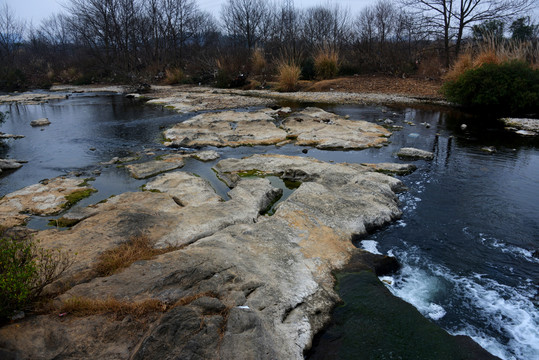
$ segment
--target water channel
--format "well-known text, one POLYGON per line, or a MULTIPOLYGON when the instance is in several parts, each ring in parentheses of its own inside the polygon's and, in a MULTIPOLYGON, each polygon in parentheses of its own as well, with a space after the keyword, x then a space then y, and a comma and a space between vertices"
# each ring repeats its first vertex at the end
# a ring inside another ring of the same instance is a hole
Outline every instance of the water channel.
MULTIPOLYGON (((246 156, 257 153, 280 153, 298 156, 311 156, 325 161, 358 163, 403 162, 394 155, 400 147, 414 147, 435 152, 435 158, 432 162, 417 161, 418 171, 400 178, 410 190, 400 195, 403 217, 398 221, 359 240, 356 245, 370 251, 397 256, 403 267, 399 274, 383 279, 392 293, 412 304, 425 316, 451 333, 470 336, 491 353, 503 359, 539 359, 539 254, 539 141, 505 132, 499 124, 488 119, 478 119, 457 111, 432 107, 411 108, 407 107, 325 105, 325 109, 355 119, 371 121, 389 120, 404 129, 392 133, 390 146, 359 151, 324 151, 310 148, 306 155, 302 153, 303 148, 292 145, 281 147, 252 147, 216 149, 222 158, 246 156), (480 150, 486 146, 494 146, 497 152, 491 153, 480 150), (460 126, 463 122, 469 126, 464 131, 460 126)), ((0 196, 46 179, 76 171, 85 177, 96 177, 92 185, 99 191, 76 206, 85 206, 127 191, 139 191, 145 181, 131 178, 124 167, 113 165, 99 165, 116 156, 138 156, 140 161, 172 151, 161 146, 161 132, 165 128, 188 118, 193 114, 180 115, 158 106, 149 106, 117 94, 73 94, 70 98, 39 105, 0 105, 0 111, 9 114, 0 126, 0 131, 26 136, 18 140, 5 140, 0 147, 0 157, 29 161, 21 169, 0 175, 0 196), (52 124, 44 128, 32 128, 29 121, 48 116, 52 124)), ((208 179, 220 195, 226 196, 227 187, 217 179, 210 168, 218 161, 203 163, 191 158, 180 171, 190 171, 208 179)), ((354 343, 354 317, 342 325, 346 335, 354 343)), ((49 218, 36 218, 30 220, 29 228, 45 229, 49 218)), ((348 351, 339 358, 361 358, 360 354, 348 351)), ((391 358, 391 349, 387 349, 387 358, 391 358)))

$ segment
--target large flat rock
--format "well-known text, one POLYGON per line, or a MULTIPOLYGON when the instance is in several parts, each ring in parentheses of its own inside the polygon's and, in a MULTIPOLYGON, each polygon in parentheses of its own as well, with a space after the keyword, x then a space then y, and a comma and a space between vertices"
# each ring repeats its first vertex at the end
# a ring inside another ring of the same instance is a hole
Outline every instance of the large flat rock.
POLYGON ((268 109, 248 112, 240 112, 230 111, 200 114, 165 131, 166 145, 176 147, 200 147, 204 146, 233 147, 251 145, 274 145, 289 141, 298 145, 313 146, 322 149, 362 149, 370 147, 379 147, 388 142, 388 137, 392 134, 384 128, 378 125, 364 121, 356 120, 349 120, 342 117, 317 108, 308 108, 303 111, 291 114, 284 119, 279 116, 285 113, 268 109))
POLYGON ((417 159, 426 160, 433 160, 434 158, 434 153, 427 151, 419 149, 413 148, 402 148, 398 151, 397 155, 398 157, 411 160, 419 160, 417 159))
POLYGON ((136 321, 98 316, 78 318, 68 315, 63 323, 47 315, 37 316, 0 329, 0 347, 8 351, 16 351, 19 356, 52 358, 63 355, 68 348, 70 357, 86 357, 149 359, 175 358, 266 359, 303 359, 303 352, 310 347, 313 336, 329 321, 331 310, 339 300, 334 288, 333 270, 343 267, 353 255, 361 251, 353 246, 351 236, 365 234, 368 229, 385 224, 401 216, 395 192, 403 187, 400 181, 359 165, 331 164, 308 158, 271 155, 258 155, 242 159, 227 159, 219 162, 214 169, 234 187, 229 194, 231 200, 215 202, 212 197, 203 196, 195 201, 188 201, 180 187, 209 190, 203 182, 197 185, 193 175, 178 176, 166 175, 153 180, 165 193, 145 192, 123 194, 97 206, 95 214, 83 220, 69 231, 48 230, 35 235, 45 247, 70 249, 78 254, 74 266, 66 275, 74 286, 55 300, 60 303, 75 297, 98 299, 114 298, 128 302, 158 299, 167 305, 165 311, 136 321), (155 240, 157 246, 168 244, 184 246, 153 259, 135 262, 127 269, 106 278, 82 277, 93 265, 101 252, 116 246, 136 233, 143 233, 155 240), (241 177, 244 173, 271 174, 302 183, 294 193, 281 203, 273 216, 260 215, 278 197, 280 192, 262 177, 241 177), (91 329, 102 329, 112 337, 103 346, 104 334, 91 329), (176 195, 184 196, 184 207, 173 200, 176 195), (31 341, 36 335, 48 341, 31 341))
POLYGON ((60 177, 49 180, 45 180, 38 184, 32 185, 4 196, 0 201, 0 223, 6 227, 10 227, 24 224, 30 215, 52 215, 61 212, 71 205, 69 198, 74 195, 96 190, 85 184, 85 179, 60 177))
POLYGON ((314 146, 321 149, 343 149, 347 150, 358 149, 362 149, 372 147, 379 147, 388 142, 388 137, 392 134, 381 126, 366 121, 354 120, 349 120, 335 114, 316 108, 306 108, 305 110, 291 115, 283 122, 283 127, 288 133, 290 137, 296 138, 296 144, 301 145, 314 146))

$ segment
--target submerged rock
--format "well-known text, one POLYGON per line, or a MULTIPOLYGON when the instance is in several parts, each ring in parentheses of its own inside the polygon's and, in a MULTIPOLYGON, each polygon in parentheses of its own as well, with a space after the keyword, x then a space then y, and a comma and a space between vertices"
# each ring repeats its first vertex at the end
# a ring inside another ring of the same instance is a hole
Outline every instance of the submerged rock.
POLYGON ((321 149, 361 149, 371 147, 379 147, 388 142, 387 138, 392 134, 381 126, 364 121, 348 120, 342 117, 317 108, 308 108, 303 111, 291 114, 280 124, 274 117, 278 112, 268 109, 251 112, 238 112, 230 111, 215 113, 205 113, 178 124, 164 133, 165 138, 169 140, 165 145, 176 147, 200 147, 204 146, 233 147, 251 145, 281 145, 288 141, 292 141, 299 145, 314 146, 321 149))
POLYGON ((401 181, 359 165, 347 164, 330 164, 308 158, 271 155, 258 155, 247 158, 222 160, 215 167, 220 177, 228 179, 235 187, 229 192, 230 200, 220 201, 213 196, 186 195, 192 191, 210 192, 208 186, 191 175, 164 174, 147 185, 162 189, 163 193, 145 192, 122 194, 96 206, 97 211, 68 231, 47 230, 35 234, 45 248, 71 249, 78 254, 72 267, 58 283, 73 286, 55 301, 63 304, 74 297, 102 300, 113 298, 129 303, 155 299, 163 303, 163 314, 149 314, 139 321, 120 315, 111 319, 99 314, 80 318, 68 314, 69 321, 60 322, 58 318, 42 315, 0 328, 0 347, 17 353, 21 358, 38 356, 55 358, 70 348, 69 357, 87 357, 148 359, 177 358, 212 358, 303 359, 304 351, 310 347, 313 336, 329 321, 331 310, 339 300, 334 290, 333 270, 340 268, 360 251, 350 241, 353 234, 366 234, 367 230, 387 223, 400 216, 395 190, 402 188, 401 181), (92 268, 102 252, 115 247, 133 236, 145 234, 159 246, 180 246, 152 259, 137 261, 122 271, 104 278, 92 278, 92 268), (273 188, 267 179, 239 177, 246 172, 250 174, 274 174, 284 179, 303 182, 277 209, 272 217, 259 215, 279 197, 280 190, 273 188))
POLYGON ((24 224, 30 215, 52 215, 60 212, 68 208, 81 199, 90 195, 95 189, 85 185, 85 179, 58 177, 41 183, 29 186, 22 189, 6 195, 0 201, 0 223, 6 227, 10 227, 24 224))
POLYGON ((20 139, 26 137, 23 135, 18 135, 8 134, 0 132, 0 139, 20 139))
POLYGON ((23 166, 23 162, 17 160, 7 159, 0 159, 0 170, 15 170, 20 168, 23 166))
POLYGON ((39 118, 41 119, 34 120, 30 122, 30 125, 33 127, 46 126, 51 124, 51 122, 47 119, 49 118, 39 118))
POLYGON ((378 172, 389 174, 403 175, 407 175, 413 173, 417 168, 415 165, 411 164, 387 163, 380 163, 374 164, 366 163, 362 163, 361 165, 369 167, 373 169, 378 172))
POLYGON ((434 156, 435 155, 431 152, 414 148, 401 148, 397 154, 398 157, 410 159, 418 159, 429 160, 433 160, 434 156))

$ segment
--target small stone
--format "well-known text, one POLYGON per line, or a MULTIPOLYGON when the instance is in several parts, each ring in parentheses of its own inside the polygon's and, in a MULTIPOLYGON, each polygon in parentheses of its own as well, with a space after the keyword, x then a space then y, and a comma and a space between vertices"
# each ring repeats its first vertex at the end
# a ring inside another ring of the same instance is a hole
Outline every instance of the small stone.
POLYGON ((34 120, 30 122, 30 124, 32 127, 45 126, 49 125, 52 123, 47 119, 49 118, 39 118, 41 119, 34 120))
POLYGON ((93 174, 98 175, 102 174, 101 173, 101 171, 97 169, 93 171, 93 174))
POLYGON ((482 146, 481 151, 486 152, 492 154, 497 152, 497 149, 493 146, 489 146, 487 147, 483 147, 482 146))
POLYGON ((308 153, 308 149, 304 149, 303 148, 302 153, 307 154, 308 153))
POLYGON ((94 147, 89 148, 90 151, 96 151, 96 148, 94 147))
POLYGON ((431 160, 434 158, 434 154, 431 152, 414 148, 401 148, 397 154, 397 156, 403 158, 416 159, 431 160))
POLYGON ((25 318, 25 313, 22 311, 20 311, 16 313, 11 317, 12 322, 13 321, 21 320, 25 318))

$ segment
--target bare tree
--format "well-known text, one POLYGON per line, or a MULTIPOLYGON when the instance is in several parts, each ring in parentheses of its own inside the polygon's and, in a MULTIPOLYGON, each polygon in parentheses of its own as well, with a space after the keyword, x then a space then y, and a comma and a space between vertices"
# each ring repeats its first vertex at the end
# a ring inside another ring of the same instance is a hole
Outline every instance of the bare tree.
POLYGON ((451 42, 455 40, 455 55, 459 54, 465 29, 470 27, 475 24, 490 20, 501 20, 516 16, 530 9, 538 0, 403 0, 404 5, 414 8, 425 15, 430 21, 436 34, 440 34, 443 39, 444 45, 445 66, 449 66, 451 54, 450 53, 451 42))
POLYGON ((311 47, 324 44, 329 44, 337 48, 350 41, 352 32, 351 27, 351 18, 348 11, 337 5, 332 7, 321 5, 309 8, 304 13, 302 22, 303 34, 305 40, 311 47))
POLYGON ((246 43, 248 49, 251 50, 261 38, 262 31, 268 10, 265 0, 228 0, 222 9, 221 14, 223 25, 229 36, 246 43))
POLYGON ((0 7, 0 58, 5 65, 12 65, 14 54, 17 48, 21 46, 23 39, 25 28, 25 23, 16 18, 14 13, 7 3, 0 7))

